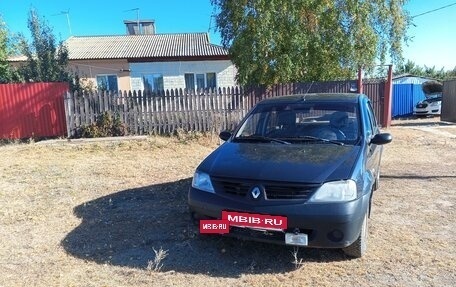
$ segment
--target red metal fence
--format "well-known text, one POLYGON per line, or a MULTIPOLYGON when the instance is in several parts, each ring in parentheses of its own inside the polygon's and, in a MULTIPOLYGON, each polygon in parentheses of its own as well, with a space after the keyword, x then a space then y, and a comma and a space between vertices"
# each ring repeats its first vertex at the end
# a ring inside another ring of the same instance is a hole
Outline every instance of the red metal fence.
POLYGON ((63 95, 69 90, 68 83, 28 83, 24 84, 0 84, 0 139, 17 139, 35 137, 51 137, 66 136, 66 131, 65 113, 63 95))

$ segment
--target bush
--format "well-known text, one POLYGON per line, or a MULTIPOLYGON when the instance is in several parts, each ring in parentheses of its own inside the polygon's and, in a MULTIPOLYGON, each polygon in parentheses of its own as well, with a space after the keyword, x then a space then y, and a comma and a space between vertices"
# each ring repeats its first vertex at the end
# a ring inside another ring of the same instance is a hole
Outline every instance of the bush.
POLYGON ((122 123, 119 116, 111 116, 111 113, 105 112, 98 116, 96 122, 89 125, 85 125, 77 129, 75 136, 75 138, 88 138, 103 137, 122 136, 127 135, 127 129, 126 125, 122 123))

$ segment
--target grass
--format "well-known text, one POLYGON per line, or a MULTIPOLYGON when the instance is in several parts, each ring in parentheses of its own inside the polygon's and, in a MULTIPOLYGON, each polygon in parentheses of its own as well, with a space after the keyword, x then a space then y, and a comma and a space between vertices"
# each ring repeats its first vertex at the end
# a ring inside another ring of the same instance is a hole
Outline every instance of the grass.
POLYGON ((146 269, 150 271, 157 272, 161 271, 163 265, 162 261, 168 256, 168 250, 164 250, 160 247, 161 248, 157 251, 154 247, 153 250, 155 255, 153 260, 149 260, 148 263, 147 267, 146 269))
POLYGON ((143 140, 84 141, 80 142, 56 141, 0 145, 0 286, 295 286, 451 286, 456 280, 455 213, 456 159, 456 140, 448 137, 403 125, 390 128, 395 140, 384 151, 380 190, 374 195, 367 256, 360 259, 349 259, 339 250, 318 250, 301 248, 294 253, 294 247, 278 246, 211 236, 198 236, 198 230, 190 223, 186 202, 186 193, 195 168, 217 145, 219 139, 198 135, 171 137, 149 137, 143 140))

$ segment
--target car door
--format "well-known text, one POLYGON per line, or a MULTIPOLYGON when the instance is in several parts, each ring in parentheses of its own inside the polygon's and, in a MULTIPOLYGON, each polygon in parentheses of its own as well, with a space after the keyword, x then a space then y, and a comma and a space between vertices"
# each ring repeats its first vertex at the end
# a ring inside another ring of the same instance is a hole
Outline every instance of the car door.
POLYGON ((373 185, 380 175, 379 166, 380 168, 380 162, 382 150, 382 146, 371 143, 371 139, 380 132, 375 116, 373 112, 372 106, 369 100, 365 100, 365 109, 367 118, 366 121, 366 129, 367 149, 367 153, 366 166, 372 177, 372 183, 373 185))

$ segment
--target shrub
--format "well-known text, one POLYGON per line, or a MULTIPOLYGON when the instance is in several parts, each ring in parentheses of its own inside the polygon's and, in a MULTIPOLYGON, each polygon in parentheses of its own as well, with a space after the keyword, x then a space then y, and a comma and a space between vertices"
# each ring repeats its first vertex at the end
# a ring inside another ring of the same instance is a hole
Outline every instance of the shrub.
POLYGON ((96 122, 91 124, 82 126, 78 128, 75 134, 75 138, 90 138, 101 137, 122 136, 127 135, 127 129, 126 125, 122 123, 119 116, 112 116, 109 112, 105 112, 98 116, 96 122))

